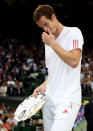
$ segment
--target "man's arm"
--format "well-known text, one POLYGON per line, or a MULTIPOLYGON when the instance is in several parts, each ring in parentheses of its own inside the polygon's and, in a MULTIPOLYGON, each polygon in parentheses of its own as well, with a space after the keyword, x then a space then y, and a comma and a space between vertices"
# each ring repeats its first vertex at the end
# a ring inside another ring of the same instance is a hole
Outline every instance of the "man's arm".
POLYGON ((74 68, 77 67, 78 64, 80 60, 81 54, 81 49, 77 48, 79 49, 68 51, 64 49, 59 45, 58 46, 58 42, 57 44, 54 36, 55 35, 50 34, 52 33, 48 34, 44 32, 43 31, 42 38, 43 42, 51 47, 63 61, 67 64, 74 68))
POLYGON ((81 55, 81 49, 79 49, 68 51, 64 49, 59 45, 55 42, 52 44, 51 45, 51 46, 53 49, 63 61, 69 65, 74 68, 77 67, 77 66, 79 63, 81 55))
POLYGON ((42 87, 46 86, 47 80, 48 82, 48 76, 46 79, 40 86, 44 86, 42 87))
POLYGON ((42 92, 43 94, 46 90, 47 86, 46 85, 48 78, 47 76, 47 78, 40 86, 35 89, 32 95, 36 97, 37 97, 37 93, 42 92))

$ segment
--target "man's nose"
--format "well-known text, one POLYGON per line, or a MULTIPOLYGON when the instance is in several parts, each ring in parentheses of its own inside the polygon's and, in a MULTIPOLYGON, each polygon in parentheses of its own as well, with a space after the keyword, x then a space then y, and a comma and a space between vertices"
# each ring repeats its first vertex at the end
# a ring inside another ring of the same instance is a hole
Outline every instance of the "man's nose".
POLYGON ((48 32, 48 27, 44 27, 44 30, 47 34, 48 32))

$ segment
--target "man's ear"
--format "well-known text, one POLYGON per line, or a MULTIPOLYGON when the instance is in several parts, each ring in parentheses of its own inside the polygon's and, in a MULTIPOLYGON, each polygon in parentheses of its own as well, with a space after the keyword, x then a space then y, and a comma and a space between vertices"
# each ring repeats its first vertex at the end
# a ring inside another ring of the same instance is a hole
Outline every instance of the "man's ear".
POLYGON ((55 13, 54 15, 53 13, 51 19, 52 17, 52 21, 56 19, 55 13))

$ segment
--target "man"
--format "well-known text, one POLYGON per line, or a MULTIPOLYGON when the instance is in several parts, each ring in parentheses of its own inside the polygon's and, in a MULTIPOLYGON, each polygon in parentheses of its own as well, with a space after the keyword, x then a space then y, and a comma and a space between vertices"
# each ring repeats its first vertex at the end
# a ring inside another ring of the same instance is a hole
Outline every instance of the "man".
POLYGON ((45 31, 42 34, 42 40, 45 44, 45 56, 46 66, 48 69, 48 76, 44 83, 38 87, 34 90, 33 94, 36 98, 38 92, 45 92, 46 96, 46 101, 43 107, 43 113, 44 131, 71 131, 74 123, 81 104, 81 92, 80 79, 81 59, 83 40, 82 34, 80 30, 81 29, 79 29, 75 27, 67 27, 60 23, 57 18, 54 9, 49 5, 39 5, 34 12, 34 19, 37 25, 45 31))

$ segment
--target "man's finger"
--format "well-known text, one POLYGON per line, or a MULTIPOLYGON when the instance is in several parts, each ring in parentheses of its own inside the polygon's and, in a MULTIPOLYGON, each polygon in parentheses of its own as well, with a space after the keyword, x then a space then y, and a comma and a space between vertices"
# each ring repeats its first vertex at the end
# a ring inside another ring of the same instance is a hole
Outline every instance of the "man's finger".
POLYGON ((46 33, 44 31, 42 34, 42 38, 45 37, 46 37, 46 33))
POLYGON ((44 31, 42 35, 46 37, 49 35, 45 32, 44 31))
POLYGON ((36 98, 38 97, 37 93, 33 96, 36 98))
POLYGON ((53 35, 52 34, 49 28, 48 27, 48 31, 49 35, 53 35))
POLYGON ((39 96, 37 94, 35 90, 32 95, 33 96, 36 98, 39 96))

